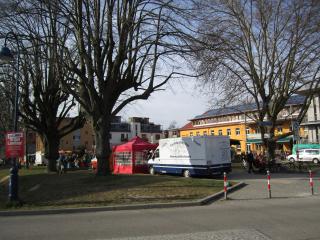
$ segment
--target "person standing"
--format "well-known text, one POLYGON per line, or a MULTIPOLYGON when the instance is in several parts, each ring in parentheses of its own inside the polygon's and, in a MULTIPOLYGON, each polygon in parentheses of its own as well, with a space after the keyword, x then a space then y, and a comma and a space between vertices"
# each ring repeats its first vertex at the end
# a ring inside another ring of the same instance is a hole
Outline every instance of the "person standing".
POLYGON ((59 158, 57 160, 57 170, 58 174, 66 173, 65 172, 65 156, 63 151, 59 151, 59 158))
POLYGON ((252 152, 250 150, 247 155, 248 169, 248 173, 254 172, 253 171, 253 167, 254 157, 252 152))

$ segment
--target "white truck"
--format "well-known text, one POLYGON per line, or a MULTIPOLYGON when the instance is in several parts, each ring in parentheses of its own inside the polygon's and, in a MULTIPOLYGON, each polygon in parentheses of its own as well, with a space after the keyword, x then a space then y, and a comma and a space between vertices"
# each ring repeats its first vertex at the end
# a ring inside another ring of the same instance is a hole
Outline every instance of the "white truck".
POLYGON ((224 172, 231 172, 231 159, 230 140, 228 136, 197 136, 195 137, 188 137, 176 138, 160 139, 158 147, 153 154, 151 159, 148 160, 149 170, 150 174, 161 173, 176 174, 180 174, 186 177, 189 177, 195 175, 220 175, 224 172))

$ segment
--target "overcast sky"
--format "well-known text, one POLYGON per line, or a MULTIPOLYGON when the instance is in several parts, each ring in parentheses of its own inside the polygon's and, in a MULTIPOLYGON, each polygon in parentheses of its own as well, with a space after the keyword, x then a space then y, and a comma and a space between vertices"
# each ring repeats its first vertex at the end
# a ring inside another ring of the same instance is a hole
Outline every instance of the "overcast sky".
POLYGON ((149 117, 151 122, 162 125, 162 129, 166 129, 172 121, 177 121, 177 127, 181 127, 187 123, 189 119, 205 112, 209 107, 209 97, 201 93, 201 89, 197 85, 195 80, 190 79, 181 81, 174 80, 167 86, 165 91, 156 92, 146 101, 138 101, 126 107, 120 114, 125 121, 130 117, 149 117))

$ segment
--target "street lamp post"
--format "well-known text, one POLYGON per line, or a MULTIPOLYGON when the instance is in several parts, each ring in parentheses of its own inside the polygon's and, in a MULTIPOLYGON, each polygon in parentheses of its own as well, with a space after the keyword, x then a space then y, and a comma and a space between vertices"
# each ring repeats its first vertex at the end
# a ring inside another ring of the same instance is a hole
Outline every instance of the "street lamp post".
MULTIPOLYGON (((20 66, 20 52, 18 36, 13 32, 11 31, 6 34, 5 39, 5 43, 1 50, 0 55, 0 59, 7 62, 12 62, 14 59, 13 53, 11 51, 7 46, 7 40, 10 36, 14 38, 16 42, 17 48, 17 71, 15 79, 15 95, 13 119, 13 132, 17 132, 18 115, 18 111, 19 89, 19 79, 20 75, 19 70, 20 66)), ((12 167, 10 170, 9 192, 9 200, 10 202, 19 201, 18 192, 18 172, 17 159, 13 157, 12 162, 12 167)))

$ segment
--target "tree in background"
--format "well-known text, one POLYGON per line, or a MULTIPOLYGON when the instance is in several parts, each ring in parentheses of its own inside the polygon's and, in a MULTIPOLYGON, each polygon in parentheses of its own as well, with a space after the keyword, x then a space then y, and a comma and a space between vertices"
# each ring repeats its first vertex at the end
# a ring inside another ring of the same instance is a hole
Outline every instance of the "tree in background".
MULTIPOLYGON (((199 36, 202 42, 194 45, 198 50, 195 58, 199 63, 196 67, 198 71, 205 74, 203 79, 219 93, 221 101, 225 104, 242 101, 248 99, 255 103, 258 109, 257 114, 250 115, 260 126, 262 140, 268 151, 270 159, 274 159, 275 145, 278 137, 274 134, 278 116, 291 96, 297 93, 302 89, 312 89, 317 88, 319 83, 320 55, 320 38, 319 29, 320 25, 319 2, 310 0, 295 0, 289 1, 275 0, 269 1, 259 0, 255 1, 237 0, 211 0, 206 2, 198 1, 202 11, 198 13, 196 20, 200 21, 199 36), (264 133, 269 133, 268 139, 264 133), (271 126, 265 127, 266 122, 271 126)), ((307 98, 297 120, 301 122, 312 97, 312 90, 307 98)))
POLYGON ((169 131, 171 129, 176 129, 177 127, 177 121, 173 120, 174 121, 171 121, 168 127, 169 131))
POLYGON ((21 56, 20 69, 20 110, 19 114, 22 118, 25 126, 37 132, 41 138, 45 148, 45 156, 48 161, 48 171, 56 171, 56 160, 58 157, 59 144, 62 137, 83 126, 84 122, 84 118, 80 116, 69 119, 68 115, 75 105, 74 98, 62 89, 62 82, 72 85, 72 73, 64 67, 65 56, 60 44, 67 44, 68 34, 68 30, 59 22, 58 18, 57 9, 53 9, 50 4, 46 5, 32 0, 25 0, 16 2, 17 8, 13 11, 7 12, 2 20, 2 30, 4 33, 13 29, 18 36, 21 56))
POLYGON ((73 88, 68 84, 64 84, 65 88, 72 94, 81 105, 93 125, 95 135, 96 151, 98 162, 98 169, 97 174, 101 175, 110 174, 108 159, 111 153, 109 140, 111 120, 128 104, 137 100, 146 100, 155 91, 159 90, 173 77, 178 75, 182 57, 190 50, 186 46, 186 40, 181 37, 187 35, 182 32, 187 31, 187 21, 182 15, 185 11, 178 5, 181 1, 125 0, 78 0, 74 1, 61 0, 50 2, 56 4, 56 9, 60 10, 61 18, 69 27, 71 35, 67 44, 61 42, 68 52, 68 61, 65 61, 66 67, 76 75, 73 79, 76 83, 77 88, 73 88))

